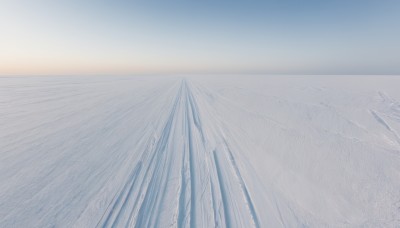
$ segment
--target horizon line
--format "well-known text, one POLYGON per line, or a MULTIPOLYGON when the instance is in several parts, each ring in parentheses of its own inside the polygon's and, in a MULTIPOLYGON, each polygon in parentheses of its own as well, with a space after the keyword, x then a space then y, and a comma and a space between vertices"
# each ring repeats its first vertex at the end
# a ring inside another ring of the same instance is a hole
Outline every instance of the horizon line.
POLYGON ((246 76, 244 75, 251 76, 400 76, 400 73, 396 74, 392 74, 379 73, 375 74, 371 73, 314 73, 231 73, 211 72, 209 73, 81 73, 61 74, 57 73, 45 74, 1 74, 0 72, 0 77, 24 77, 28 76, 35 77, 43 77, 70 76, 74 77, 79 76, 95 76, 93 77, 102 76, 228 76, 226 75, 235 76, 246 76))

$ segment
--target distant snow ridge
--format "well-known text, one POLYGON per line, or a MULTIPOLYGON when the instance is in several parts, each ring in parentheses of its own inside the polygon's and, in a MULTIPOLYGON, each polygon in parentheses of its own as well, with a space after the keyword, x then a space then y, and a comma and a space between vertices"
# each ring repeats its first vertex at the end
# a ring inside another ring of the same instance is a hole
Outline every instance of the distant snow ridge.
POLYGON ((0 227, 139 227, 343 227, 400 227, 400 93, 398 89, 399 77, 363 77, 364 83, 359 83, 359 77, 301 76, 260 77, 254 76, 185 77, 28 77, 0 78, 0 227))

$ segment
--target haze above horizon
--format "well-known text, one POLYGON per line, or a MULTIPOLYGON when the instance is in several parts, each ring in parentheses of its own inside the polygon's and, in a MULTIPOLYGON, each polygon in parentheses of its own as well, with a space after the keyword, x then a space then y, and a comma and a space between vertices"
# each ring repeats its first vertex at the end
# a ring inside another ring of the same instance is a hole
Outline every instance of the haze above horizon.
POLYGON ((43 74, 100 74, 185 73, 227 73, 304 74, 400 74, 400 2, 387 0, 379 1, 344 0, 330 1, 307 0, 303 1, 284 0, 256 1, 184 1, 180 0, 164 1, 157 0, 141 1, 115 0, 61 1, 42 0, 38 1, 20 0, 6 0, 0 3, 0 75, 43 74))

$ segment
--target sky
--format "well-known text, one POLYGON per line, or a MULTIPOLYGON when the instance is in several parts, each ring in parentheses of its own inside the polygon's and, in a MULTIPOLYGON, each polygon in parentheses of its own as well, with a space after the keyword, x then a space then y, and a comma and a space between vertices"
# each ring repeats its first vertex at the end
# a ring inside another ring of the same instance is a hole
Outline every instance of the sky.
POLYGON ((170 74, 181 73, 276 74, 400 74, 400 0, 266 0, 262 1, 236 0, 146 0, 140 1, 112 0, 0 0, 0 75, 117 74, 170 74))

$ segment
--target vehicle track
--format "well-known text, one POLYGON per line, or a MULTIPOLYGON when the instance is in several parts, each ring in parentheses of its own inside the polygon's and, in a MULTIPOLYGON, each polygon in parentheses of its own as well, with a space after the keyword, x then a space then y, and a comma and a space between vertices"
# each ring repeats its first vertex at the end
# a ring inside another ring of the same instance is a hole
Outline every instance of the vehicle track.
POLYGON ((235 161, 234 155, 228 146, 223 135, 216 132, 205 132, 202 119, 202 113, 196 99, 201 99, 201 93, 196 94, 199 98, 194 95, 191 82, 182 80, 169 114, 165 122, 159 137, 155 136, 155 140, 149 144, 147 150, 143 151, 133 168, 125 183, 107 208, 97 226, 102 227, 241 227, 260 227, 257 211, 245 182, 235 161), (224 143, 218 146, 210 143, 209 137, 217 138, 224 143))

